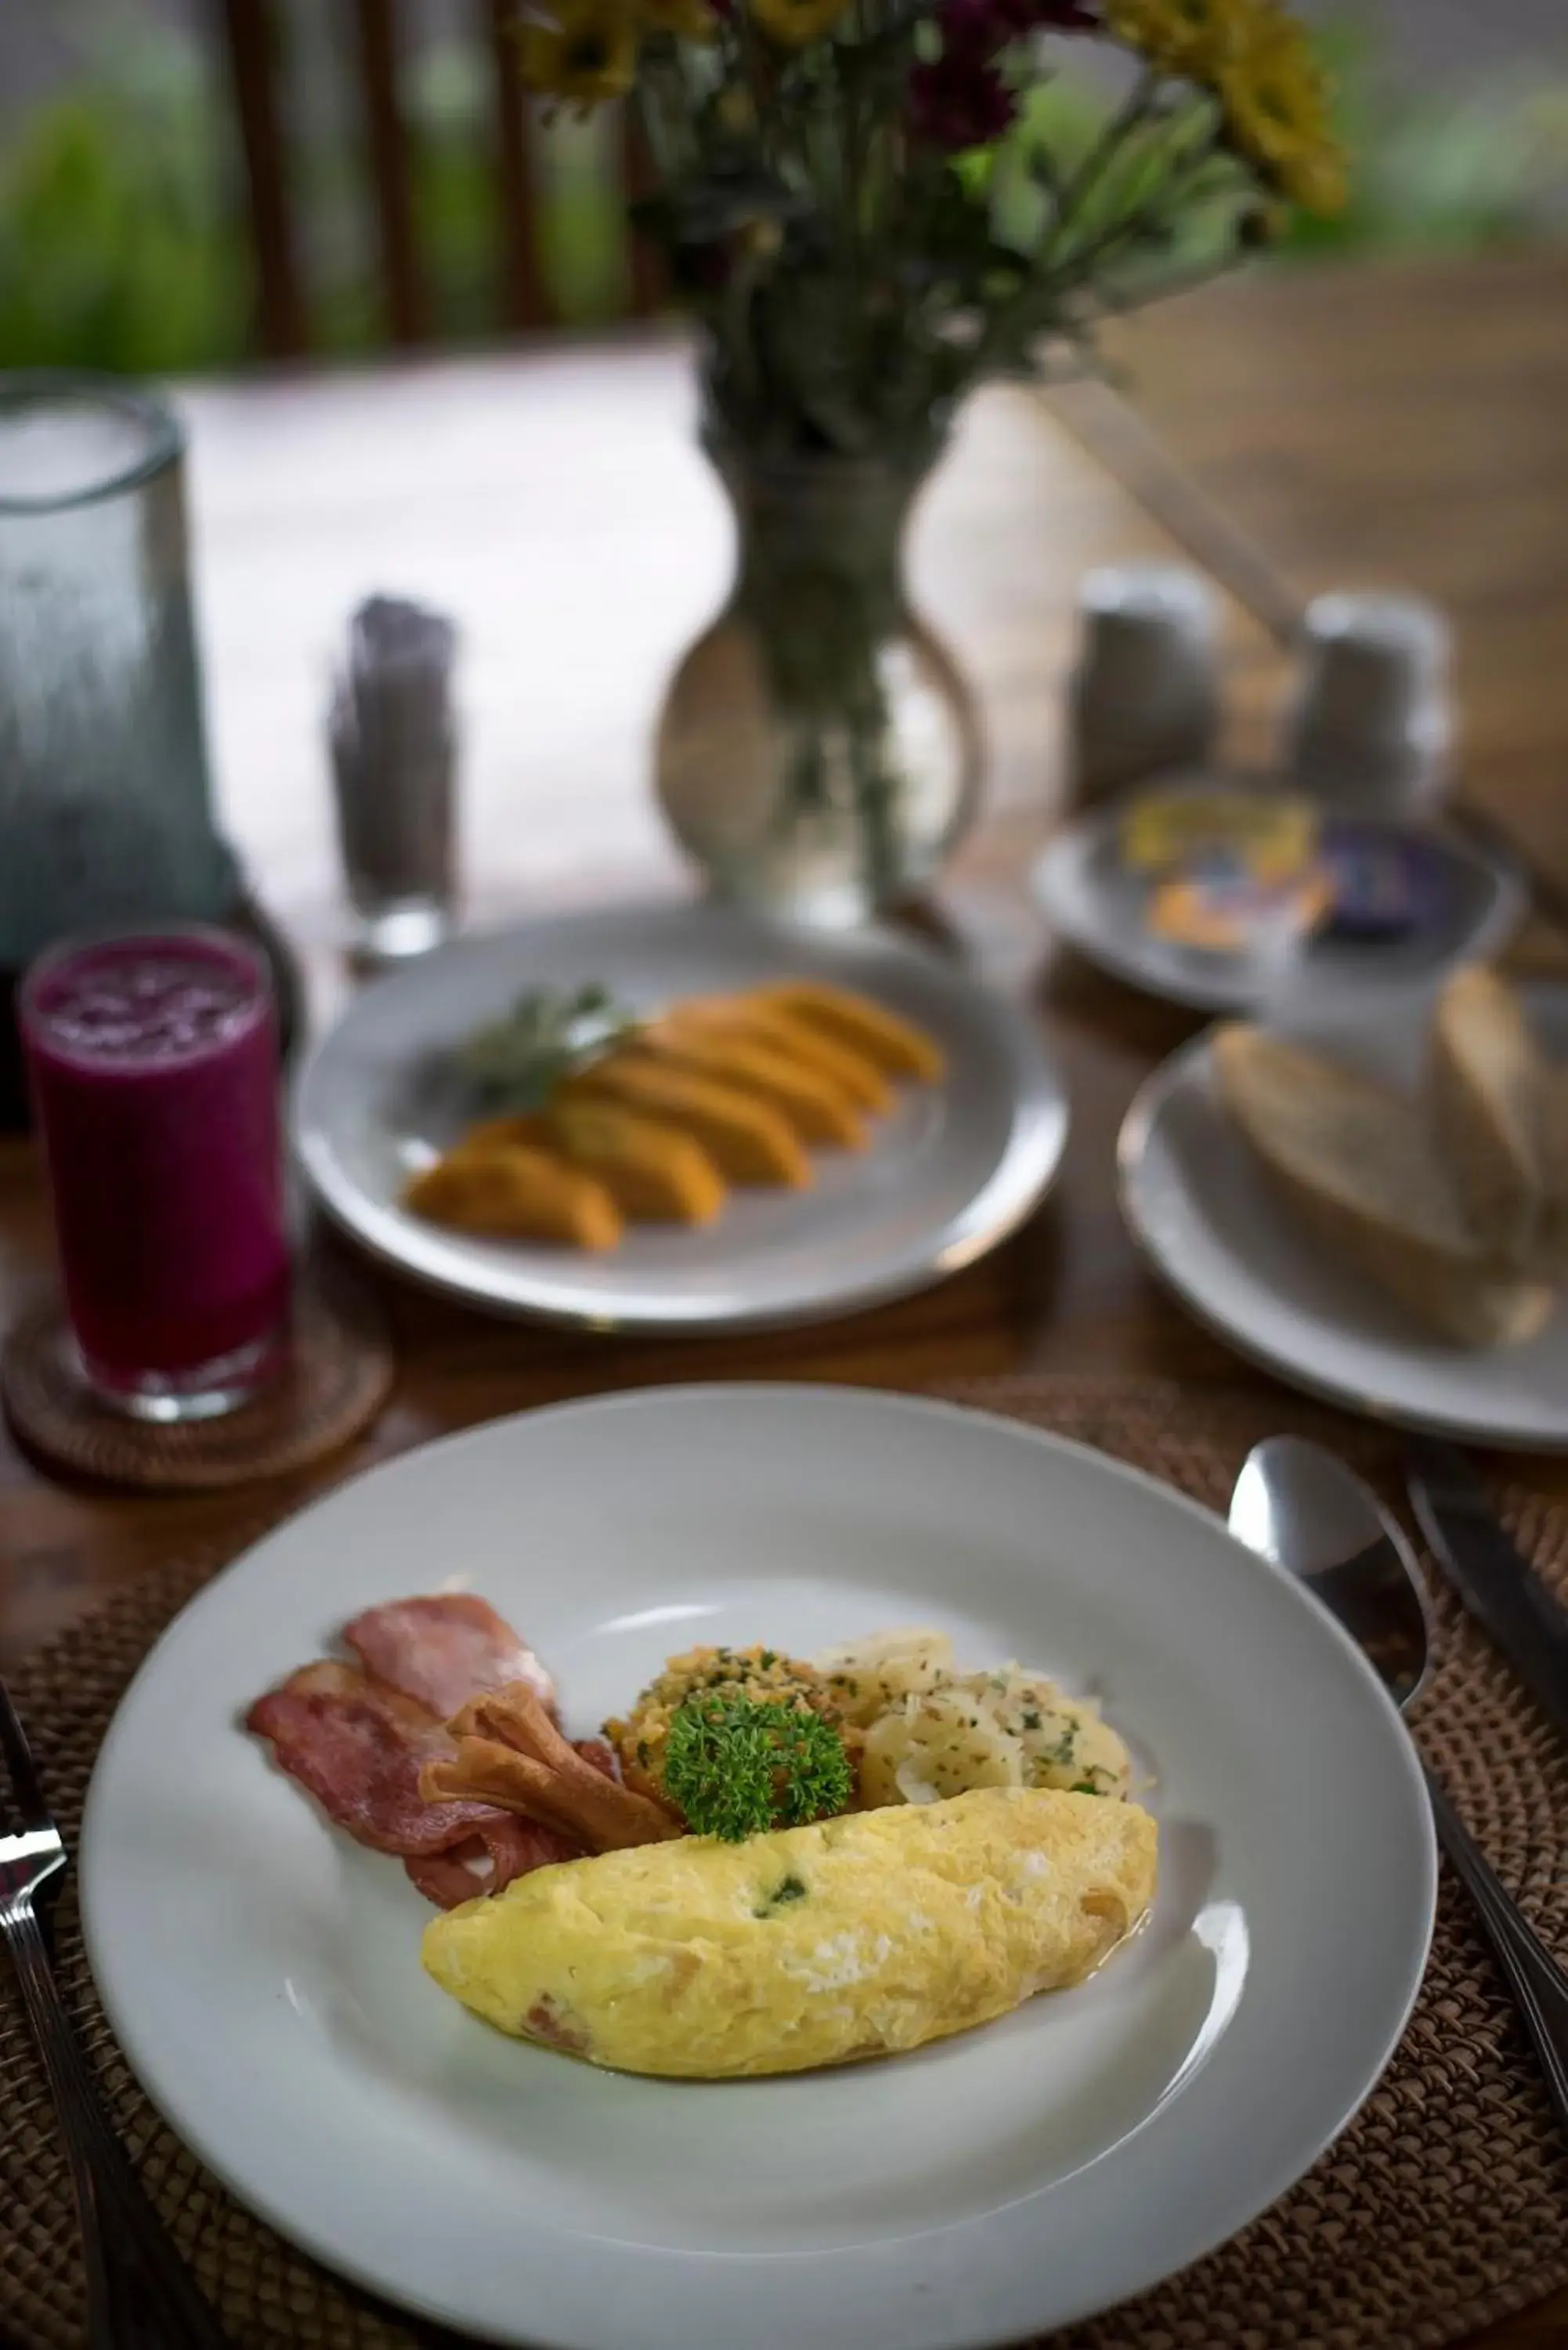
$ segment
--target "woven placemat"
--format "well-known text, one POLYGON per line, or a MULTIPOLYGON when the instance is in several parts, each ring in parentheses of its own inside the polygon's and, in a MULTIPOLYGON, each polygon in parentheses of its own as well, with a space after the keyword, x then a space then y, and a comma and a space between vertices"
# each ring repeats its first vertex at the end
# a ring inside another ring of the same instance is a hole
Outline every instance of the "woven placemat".
POLYGON ((212 1419, 169 1425, 135 1419, 101 1403, 88 1386, 59 1296, 47 1295, 17 1320, 0 1356, 0 1394, 12 1426, 29 1449, 58 1467, 103 1482, 162 1491, 219 1490, 292 1472, 345 1445, 374 1419, 386 1401, 395 1372, 395 1357, 387 1321, 377 1300, 363 1284, 336 1266, 303 1271, 295 1289, 287 1355, 276 1375, 238 1410, 212 1419))
MULTIPOLYGON (((1445 1875, 1430 1970, 1409 2030, 1382 2082, 1339 2142, 1296 2188, 1229 2245, 1140 2302, 1054 2337, 1054 2350, 1435 2350, 1568 2282, 1568 2166, 1514 2016, 1461 1898, 1445 1875)), ((119 2122, 179 2242, 238 2345, 310 2345, 324 2350, 398 2350, 453 2340, 379 2307, 327 2276, 244 2211, 164 2126, 130 2078, 97 2008, 68 1894, 58 1917, 58 1956, 72 2006, 100 2067, 119 2122)), ((1416 1722, 1422 1742, 1501 1873, 1554 1947, 1568 1948, 1568 1756, 1434 1576, 1438 1663, 1416 1722)), ((966 1386, 958 1396, 1105 1449, 1220 1509, 1245 1450, 1287 1425, 1330 1440, 1396 1497, 1396 1454, 1388 1438, 1323 1410, 1237 1389, 1190 1396, 1165 1382, 1012 1378, 966 1386)), ((67 2178, 45 2088, 8 1973, 0 1977, 0 2324, 23 2350, 74 2350, 82 2338, 75 2230, 67 2178)), ((210 1554, 157 1572, 26 1664, 12 1683, 68 1836, 75 1838, 90 1765, 118 1698, 150 1643, 179 1606, 223 1563, 210 1554)), ((1547 1579, 1568 1593, 1568 1513, 1514 1485, 1499 1497, 1516 1537, 1547 1579)))

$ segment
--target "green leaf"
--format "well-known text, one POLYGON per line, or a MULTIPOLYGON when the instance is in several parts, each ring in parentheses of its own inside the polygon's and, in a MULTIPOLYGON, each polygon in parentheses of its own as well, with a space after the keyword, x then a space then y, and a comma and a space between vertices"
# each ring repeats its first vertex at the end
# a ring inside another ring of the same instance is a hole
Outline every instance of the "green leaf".
POLYGON ((557 1085, 636 1031, 637 1016, 617 1003, 604 987, 591 983, 568 993, 542 990, 523 994, 507 1015, 478 1031, 459 1052, 459 1065, 489 1110, 524 1115, 542 1107, 557 1085))

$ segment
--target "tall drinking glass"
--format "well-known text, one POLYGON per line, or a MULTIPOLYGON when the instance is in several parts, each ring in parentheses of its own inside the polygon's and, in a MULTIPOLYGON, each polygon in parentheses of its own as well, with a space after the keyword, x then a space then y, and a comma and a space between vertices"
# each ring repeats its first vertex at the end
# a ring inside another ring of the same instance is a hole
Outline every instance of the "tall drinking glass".
POLYGON ((27 974, 19 995, 21 1029, 52 1194, 67 1311, 88 1378, 105 1400, 139 1417, 168 1421, 213 1416, 243 1403, 280 1361, 289 1291, 280 1131, 277 1039, 271 992, 262 958, 228 933, 195 928, 65 943, 46 954, 27 974))
POLYGON ((21 1124, 22 1095, 14 1027, 6 1011, 19 974, 55 939, 88 929, 228 920, 241 899, 239 874, 213 817, 187 565, 181 424, 163 404, 142 390, 114 380, 43 370, 0 376, 0 1125, 21 1124))

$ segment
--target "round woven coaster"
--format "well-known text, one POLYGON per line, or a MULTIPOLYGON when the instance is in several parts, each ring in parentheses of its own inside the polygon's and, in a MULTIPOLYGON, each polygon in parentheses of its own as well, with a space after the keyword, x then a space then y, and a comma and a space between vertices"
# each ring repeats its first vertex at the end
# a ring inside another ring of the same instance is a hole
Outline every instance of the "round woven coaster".
MULTIPOLYGON (((1357 2117, 1317 2165, 1259 2220, 1185 2272, 1142 2299, 1052 2338, 1052 2350, 1438 2350, 1568 2283, 1568 2163, 1520 2026, 1463 1898, 1445 1871, 1430 1965, 1407 2037, 1357 2117)), ((408 2350, 456 2339, 389 2309, 321 2271, 236 2203, 162 2122, 131 2077, 98 2006, 68 1891, 57 1920, 57 1956, 69 2002, 141 2174, 238 2350, 408 2350)), ((1568 1948, 1568 1756, 1440 1582, 1432 1576, 1437 1665, 1415 1721, 1418 1737, 1506 1881, 1553 1947, 1568 1948)), ((1395 1498, 1398 1457, 1387 1438, 1315 1407, 1225 1389, 1195 1396, 1166 1382, 1016 1378, 974 1384, 959 1397, 1112 1452, 1219 1509, 1251 1444, 1287 1426, 1332 1442, 1395 1498)), ((0 2331, 27 2350, 76 2350, 83 2340, 78 2247, 68 2178, 45 2083, 8 1970, 0 1967, 0 2331)), ((172 1613, 233 1555, 233 1544, 157 1571, 26 1663, 11 1681, 68 1841, 74 1843, 92 1762, 125 1683, 172 1613)), ((1544 1579, 1568 1597, 1568 1512, 1511 1486, 1498 1496, 1502 1515, 1544 1579)))
POLYGON ((330 1275, 304 1274, 296 1287, 288 1361, 250 1403, 223 1418, 171 1426, 138 1421, 102 1405, 87 1386, 58 1297, 44 1298, 16 1325, 0 1360, 0 1393, 15 1430, 29 1448, 58 1467, 113 1483, 166 1490, 219 1489, 295 1471, 345 1444, 374 1418, 387 1399, 396 1364, 381 1309, 365 1290, 335 1269, 330 1275))

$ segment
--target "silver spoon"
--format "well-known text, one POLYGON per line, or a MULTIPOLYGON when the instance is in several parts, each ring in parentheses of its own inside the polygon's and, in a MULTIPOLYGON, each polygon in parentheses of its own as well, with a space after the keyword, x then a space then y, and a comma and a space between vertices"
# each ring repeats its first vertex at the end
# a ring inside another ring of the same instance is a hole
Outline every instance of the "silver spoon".
MULTIPOLYGON (((1364 1482, 1326 1449, 1299 1437, 1281 1436, 1261 1442, 1249 1455, 1237 1479, 1229 1513, 1230 1530, 1240 1541, 1300 1579, 1361 1646, 1401 1711, 1409 1706, 1425 1681, 1429 1666, 1430 1627, 1424 1591, 1404 1534, 1364 1482)), ((1542 1944, 1470 1836, 1435 1775, 1423 1766, 1439 1846, 1471 1897, 1484 1932, 1506 1978, 1540 2062, 1559 2127, 1568 2137, 1568 1976, 1542 1944)))

